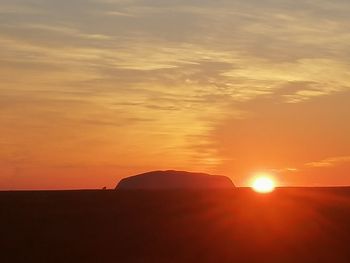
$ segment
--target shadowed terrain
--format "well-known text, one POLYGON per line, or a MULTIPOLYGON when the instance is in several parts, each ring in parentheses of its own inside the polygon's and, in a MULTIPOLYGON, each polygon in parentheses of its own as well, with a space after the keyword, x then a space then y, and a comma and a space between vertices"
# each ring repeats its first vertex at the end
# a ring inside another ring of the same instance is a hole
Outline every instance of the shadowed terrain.
POLYGON ((256 194, 249 189, 238 188, 234 190, 190 191, 128 191, 120 190, 107 191, 0 192, 1 254, 1 262, 171 262, 245 262, 249 263, 274 262, 288 263, 303 262, 350 262, 350 188, 284 188, 267 195, 256 194))

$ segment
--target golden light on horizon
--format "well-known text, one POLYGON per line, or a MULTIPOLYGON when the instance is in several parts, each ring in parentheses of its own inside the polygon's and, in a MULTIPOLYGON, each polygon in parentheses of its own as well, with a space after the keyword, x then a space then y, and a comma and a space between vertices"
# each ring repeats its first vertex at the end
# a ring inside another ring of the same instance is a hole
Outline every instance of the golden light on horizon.
POLYGON ((274 191, 276 186, 275 182, 270 175, 261 175, 259 176, 258 176, 253 180, 252 187, 253 190, 259 193, 269 193, 274 191))

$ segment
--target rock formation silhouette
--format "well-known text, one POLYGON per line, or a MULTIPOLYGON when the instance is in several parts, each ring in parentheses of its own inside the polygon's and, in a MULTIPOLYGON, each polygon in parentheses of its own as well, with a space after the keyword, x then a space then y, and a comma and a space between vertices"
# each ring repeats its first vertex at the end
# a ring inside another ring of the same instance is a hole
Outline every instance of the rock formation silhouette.
POLYGON ((225 176, 213 175, 202 173, 194 173, 183 171, 166 170, 168 171, 154 171, 141 174, 125 178, 120 181, 116 187, 116 189, 138 189, 142 190, 161 189, 231 189, 235 187, 235 186, 229 178, 225 176))

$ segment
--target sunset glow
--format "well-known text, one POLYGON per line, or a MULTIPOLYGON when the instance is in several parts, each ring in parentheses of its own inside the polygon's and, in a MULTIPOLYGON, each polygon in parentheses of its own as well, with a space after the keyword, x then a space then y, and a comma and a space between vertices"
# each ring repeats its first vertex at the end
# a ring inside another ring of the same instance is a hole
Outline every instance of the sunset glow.
POLYGON ((326 1, 228 0, 219 1, 109 0, 0 0, 0 189, 60 189, 113 187, 121 178, 147 171, 172 169, 228 175, 237 186, 247 186, 249 172, 256 167, 278 172, 282 176, 286 185, 295 186, 324 185, 350 185, 350 33, 350 2, 343 0, 326 1))
POLYGON ((273 179, 266 176, 259 176, 261 177, 257 177, 253 182, 252 187, 254 191, 261 193, 269 193, 275 190, 275 183, 273 179))

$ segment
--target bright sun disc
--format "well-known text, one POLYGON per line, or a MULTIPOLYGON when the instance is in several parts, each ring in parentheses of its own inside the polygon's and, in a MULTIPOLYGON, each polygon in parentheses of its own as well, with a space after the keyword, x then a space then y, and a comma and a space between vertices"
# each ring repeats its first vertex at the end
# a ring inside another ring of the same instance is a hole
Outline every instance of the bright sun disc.
POLYGON ((275 187, 275 183, 274 182, 271 178, 265 177, 257 177, 253 182, 252 187, 254 191, 261 193, 269 193, 273 191, 274 191, 275 187))

